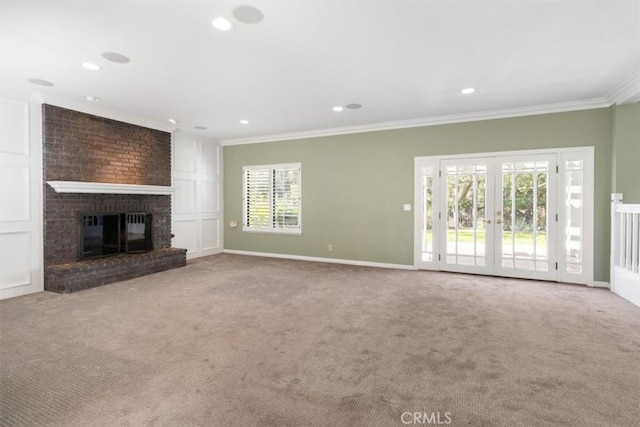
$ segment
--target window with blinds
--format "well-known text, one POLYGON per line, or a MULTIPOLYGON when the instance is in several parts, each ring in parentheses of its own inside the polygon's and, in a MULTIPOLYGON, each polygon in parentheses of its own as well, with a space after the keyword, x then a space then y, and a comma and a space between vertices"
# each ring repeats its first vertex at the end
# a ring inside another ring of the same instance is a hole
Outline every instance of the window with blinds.
POLYGON ((301 163, 287 164, 249 166, 243 167, 243 231, 249 231, 285 233, 301 233, 301 163))

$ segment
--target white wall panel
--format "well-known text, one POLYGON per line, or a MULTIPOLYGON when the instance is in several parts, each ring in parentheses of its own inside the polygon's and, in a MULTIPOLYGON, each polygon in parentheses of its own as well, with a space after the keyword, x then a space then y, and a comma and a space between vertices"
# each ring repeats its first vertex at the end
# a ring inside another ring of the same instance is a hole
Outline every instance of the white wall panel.
POLYGON ((41 103, 35 100, 28 101, 0 96, 0 299, 12 297, 43 290, 42 235, 42 124, 41 103))
POLYGON ((174 147, 174 159, 173 161, 174 171, 179 172, 196 173, 196 163, 198 142, 182 138, 174 147))
POLYGON ((202 144, 201 169, 201 173, 212 175, 219 175, 219 164, 220 160, 219 156, 220 148, 218 145, 209 143, 202 144))
POLYGON ((220 228, 220 221, 217 217, 213 219, 203 219, 202 222, 202 246, 203 250, 214 250, 220 248, 220 236, 218 232, 220 228))
POLYGON ((0 270, 0 289, 4 289, 31 284, 30 256, 31 250, 31 234, 29 231, 0 233, 0 259, 2 259, 2 267, 0 270))
POLYGON ((219 212, 219 182, 204 181, 204 180, 200 182, 202 191, 201 193, 202 211, 208 213, 212 213, 219 212))
POLYGON ((176 214, 193 214, 196 209, 196 181, 192 179, 174 179, 175 193, 174 203, 175 205, 174 210, 176 214))
POLYGON ((179 133, 173 135, 173 172, 172 176, 173 184, 176 189, 173 198, 173 231, 175 235, 173 242, 173 247, 182 247, 188 249, 187 258, 193 258, 222 252, 221 241, 220 162, 220 148, 217 143, 189 135, 179 133))
POLYGON ((0 152, 27 155, 30 153, 29 127, 29 103, 11 98, 2 97, 0 100, 0 152))
POLYGON ((173 233, 175 234, 173 246, 186 249, 188 254, 193 253, 197 251, 197 222, 194 220, 183 220, 174 222, 174 226, 173 233))
POLYGON ((29 221, 31 215, 30 206, 30 166, 23 166, 3 165, 0 171, 0 222, 19 221, 29 221))

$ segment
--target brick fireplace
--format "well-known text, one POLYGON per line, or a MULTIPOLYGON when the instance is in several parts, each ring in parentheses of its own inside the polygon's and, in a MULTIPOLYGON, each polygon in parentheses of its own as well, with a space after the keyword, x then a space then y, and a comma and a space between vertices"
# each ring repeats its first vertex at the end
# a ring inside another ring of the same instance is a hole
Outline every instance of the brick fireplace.
POLYGON ((81 190, 71 193, 59 192, 46 182, 74 182, 169 187, 171 183, 171 137, 169 133, 91 115, 55 106, 44 104, 43 108, 44 180, 44 242, 45 290, 57 292, 70 292, 111 283, 186 265, 186 253, 185 249, 171 248, 171 195, 164 194, 111 194, 106 190, 104 194, 86 193, 81 190), (152 218, 152 250, 143 253, 129 254, 121 253, 108 257, 81 261, 81 222, 83 214, 145 212, 152 218))

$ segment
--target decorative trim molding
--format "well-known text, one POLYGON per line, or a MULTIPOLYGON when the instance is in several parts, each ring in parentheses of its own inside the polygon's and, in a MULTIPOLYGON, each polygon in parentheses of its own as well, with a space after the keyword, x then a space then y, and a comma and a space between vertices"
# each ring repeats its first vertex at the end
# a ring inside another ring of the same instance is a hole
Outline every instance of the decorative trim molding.
POLYGON ((295 255, 270 253, 247 251, 227 249, 223 249, 223 253, 248 256, 254 256, 294 260, 316 262, 361 266, 368 267, 392 269, 410 270, 414 271, 418 270, 412 265, 395 264, 385 263, 381 263, 365 261, 328 258, 303 256, 295 255))
POLYGON ((173 195, 175 187, 166 186, 144 185, 106 183, 90 182, 68 181, 46 181, 57 193, 79 193, 102 194, 133 194, 156 195, 173 195))
MULTIPOLYGON (((637 72, 619 86, 609 93, 602 97, 574 101, 469 113, 367 124, 260 136, 234 139, 224 139, 219 141, 221 146, 241 145, 340 135, 438 125, 459 123, 506 118, 574 111, 609 107, 613 105, 640 102, 640 72, 637 72)), ((172 133, 178 131, 178 126, 149 119, 134 116, 107 108, 100 104, 83 102, 49 95, 45 96, 42 92, 33 92, 32 96, 40 102, 54 105, 115 120, 172 133)), ((190 137, 218 142, 217 139, 183 132, 190 137)))
POLYGON ((597 288, 605 288, 609 289, 610 287, 610 286, 609 282, 599 281, 594 281, 592 285, 592 287, 597 288))
POLYGON ((611 105, 605 98, 594 98, 584 100, 515 108, 442 116, 436 117, 394 121, 370 124, 289 133, 266 136, 221 140, 221 146, 238 145, 271 142, 358 133, 439 125, 488 120, 554 113, 601 108, 605 108, 611 105))
POLYGON ((208 249, 204 250, 199 253, 190 252, 192 253, 187 252, 187 259, 188 261, 193 260, 204 257, 223 253, 223 249, 219 248, 215 248, 213 249, 208 249))
POLYGON ((605 97, 606 101, 611 105, 618 105, 637 102, 640 102, 640 72, 637 72, 607 95, 605 97))

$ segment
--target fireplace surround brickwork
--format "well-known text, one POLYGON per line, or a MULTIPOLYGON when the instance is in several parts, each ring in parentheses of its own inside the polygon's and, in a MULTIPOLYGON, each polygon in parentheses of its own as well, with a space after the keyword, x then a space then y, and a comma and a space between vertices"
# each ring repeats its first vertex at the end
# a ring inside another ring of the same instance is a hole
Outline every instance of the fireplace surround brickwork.
POLYGON ((171 186, 171 135, 166 132, 151 129, 45 104, 43 108, 44 134, 45 178, 52 181, 57 180, 151 185, 171 186))
POLYGON ((63 194, 55 192, 45 181, 74 181, 171 186, 171 137, 169 133, 91 115, 46 104, 43 107, 44 241, 45 290, 69 292, 186 265, 186 250, 171 248, 171 196, 165 195, 83 194, 63 194), (93 212, 150 212, 153 216, 153 233, 154 251, 145 256, 121 255, 104 262, 79 261, 80 227, 79 214, 93 212))
POLYGON ((46 266, 63 263, 79 261, 80 253, 79 243, 80 237, 79 214, 84 213, 111 212, 149 212, 153 214, 152 231, 153 235, 154 249, 171 247, 171 201, 170 196, 132 195, 74 194, 58 194, 49 186, 45 194, 45 246, 44 261, 46 266))

